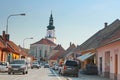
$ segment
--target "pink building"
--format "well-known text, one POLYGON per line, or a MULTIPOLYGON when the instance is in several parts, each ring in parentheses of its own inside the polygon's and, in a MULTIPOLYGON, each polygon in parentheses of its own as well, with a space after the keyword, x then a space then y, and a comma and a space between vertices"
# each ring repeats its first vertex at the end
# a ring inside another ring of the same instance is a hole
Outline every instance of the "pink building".
MULTIPOLYGON (((97 66, 98 70, 98 74, 104 77, 108 77, 111 80, 120 80, 120 20, 118 19, 116 20, 112 23, 108 25, 109 24, 105 23, 105 27, 97 32, 82 44, 78 47, 81 53, 85 53, 80 57, 81 60, 84 56, 85 57, 87 61, 88 60, 89 63, 89 58, 85 55, 87 54, 91 51, 94 50, 95 55, 93 60, 97 66)), ((87 62, 83 61, 84 64, 88 64, 87 62)))
POLYGON ((97 51, 98 52, 97 55, 98 56, 97 59, 98 63, 98 67, 99 75, 101 75, 105 77, 107 77, 113 80, 120 80, 120 39, 115 41, 114 41, 108 44, 98 48, 97 51))
POLYGON ((96 50, 97 50, 97 59, 99 75, 110 78, 110 80, 120 80, 120 21, 118 21, 118 22, 113 25, 114 26, 108 26, 110 27, 109 30, 111 29, 111 31, 108 31, 107 35, 101 42, 99 46, 96 50), (112 29, 113 28, 115 29, 112 29))

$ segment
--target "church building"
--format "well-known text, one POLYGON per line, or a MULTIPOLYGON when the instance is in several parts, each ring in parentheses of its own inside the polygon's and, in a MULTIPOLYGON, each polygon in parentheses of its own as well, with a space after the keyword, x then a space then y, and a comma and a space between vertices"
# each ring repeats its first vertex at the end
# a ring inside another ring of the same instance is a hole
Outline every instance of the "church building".
POLYGON ((49 25, 47 27, 47 33, 45 37, 46 38, 43 38, 40 40, 30 45, 30 54, 35 57, 38 61, 43 60, 47 60, 50 55, 52 51, 56 46, 55 41, 56 43, 55 30, 55 26, 53 24, 53 19, 52 12, 49 19, 49 25))

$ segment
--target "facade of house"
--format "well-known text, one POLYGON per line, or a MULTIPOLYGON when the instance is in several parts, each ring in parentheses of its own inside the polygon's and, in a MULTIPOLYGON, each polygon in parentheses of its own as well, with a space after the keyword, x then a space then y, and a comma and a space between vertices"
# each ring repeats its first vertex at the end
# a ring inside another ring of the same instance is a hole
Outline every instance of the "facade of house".
POLYGON ((97 65, 98 69, 99 76, 100 75, 101 75, 105 77, 107 77, 113 80, 120 80, 119 76, 120 72, 120 68, 119 70, 120 64, 119 60, 120 54, 119 52, 120 48, 120 40, 119 42, 120 38, 120 20, 118 19, 116 20, 112 23, 109 25, 106 23, 105 22, 105 27, 97 32, 91 37, 78 47, 78 48, 80 51, 81 56, 77 57, 79 58, 76 58, 80 60, 82 64, 82 68, 84 69, 86 65, 87 64, 92 63, 93 65, 93 63, 97 65))
POLYGON ((120 21, 118 20, 114 22, 109 26, 107 27, 112 29, 110 32, 108 29, 109 33, 109 36, 105 37, 104 40, 103 39, 100 45, 97 49, 97 55, 98 67, 99 75, 110 78, 112 80, 120 80, 120 21), (111 28, 115 28, 113 29, 111 28))
POLYGON ((4 55, 7 50, 3 40, 2 36, 0 36, 0 61, 5 61, 5 60, 4 56, 5 57, 4 55))
POLYGON ((15 59, 21 59, 21 56, 25 56, 23 57, 27 58, 27 54, 23 49, 18 46, 13 42, 9 40, 9 34, 6 34, 4 30, 3 33, 0 37, 0 61, 5 62, 10 62, 15 59))
POLYGON ((120 80, 120 76, 119 78, 120 74, 120 40, 115 42, 114 42, 101 47, 97 49, 98 53, 97 54, 98 67, 99 75, 110 78, 110 79, 115 80, 120 80))

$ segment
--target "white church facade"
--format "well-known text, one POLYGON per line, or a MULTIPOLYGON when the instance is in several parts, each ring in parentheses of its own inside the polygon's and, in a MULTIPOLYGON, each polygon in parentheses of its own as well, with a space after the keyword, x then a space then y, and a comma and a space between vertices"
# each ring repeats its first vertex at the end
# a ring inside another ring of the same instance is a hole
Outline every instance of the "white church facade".
POLYGON ((43 38, 40 40, 30 45, 30 54, 33 56, 39 61, 42 59, 43 60, 47 60, 52 51, 56 46, 55 42, 56 44, 55 30, 55 26, 53 24, 53 19, 52 12, 49 19, 49 25, 47 27, 47 33, 45 38, 43 38))

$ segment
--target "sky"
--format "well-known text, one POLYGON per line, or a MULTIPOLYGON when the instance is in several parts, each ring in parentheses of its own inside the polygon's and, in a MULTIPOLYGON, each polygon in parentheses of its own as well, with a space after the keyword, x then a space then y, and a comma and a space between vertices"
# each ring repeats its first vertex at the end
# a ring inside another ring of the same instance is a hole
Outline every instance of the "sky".
POLYGON ((2 31, 5 30, 6 30, 7 19, 9 15, 16 14, 24 13, 27 15, 23 16, 13 16, 9 18, 8 23, 8 32, 10 35, 10 40, 19 45, 23 46, 23 41, 24 43, 24 47, 26 48, 30 48, 30 44, 34 43, 42 39, 43 38, 45 38, 47 31, 47 27, 49 23, 49 19, 51 12, 52 11, 54 22, 55 29, 55 33, 57 41, 56 44, 61 44, 64 49, 66 49, 69 47, 70 43, 70 42, 75 44, 77 47, 77 45, 81 45, 84 42, 94 34, 98 31, 104 28, 104 23, 107 22, 109 26, 109 24, 110 24, 117 19, 119 19, 120 17, 120 9, 119 11, 120 4, 120 0, 0 0, 0 35, 2 35, 2 31), (24 41, 25 38, 31 38, 29 37, 33 37, 33 39, 27 39, 24 41))

